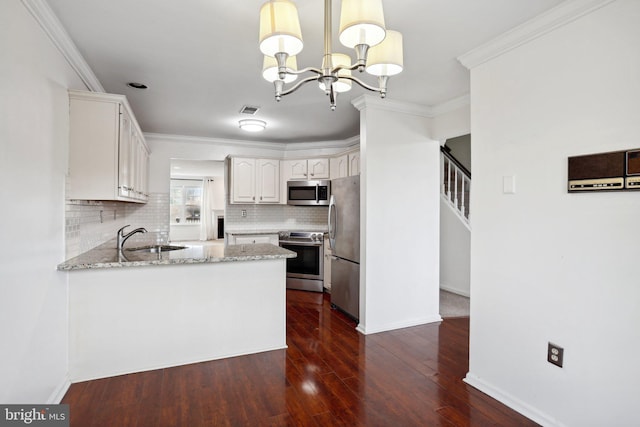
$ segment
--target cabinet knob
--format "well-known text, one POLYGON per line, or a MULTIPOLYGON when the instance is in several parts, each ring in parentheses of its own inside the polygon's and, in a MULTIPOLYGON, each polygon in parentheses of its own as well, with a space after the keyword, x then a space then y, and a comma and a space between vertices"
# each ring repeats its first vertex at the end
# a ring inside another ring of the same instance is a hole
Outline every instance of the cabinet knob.
POLYGON ((263 200, 263 198, 264 197, 260 196, 260 200, 263 200))
POLYGON ((255 200, 255 196, 254 197, 253 195, 252 200, 255 200))

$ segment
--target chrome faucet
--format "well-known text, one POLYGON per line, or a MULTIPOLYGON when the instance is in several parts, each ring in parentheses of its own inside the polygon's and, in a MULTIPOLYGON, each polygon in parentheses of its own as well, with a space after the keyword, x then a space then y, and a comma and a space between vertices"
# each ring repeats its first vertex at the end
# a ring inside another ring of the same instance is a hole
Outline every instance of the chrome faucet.
POLYGON ((117 235, 117 248, 119 252, 121 252, 123 248, 123 246, 126 240, 133 235, 137 233, 145 233, 148 231, 144 228, 137 228, 130 232, 125 235, 124 230, 125 228, 130 226, 131 225, 126 225, 124 226, 118 230, 117 235))

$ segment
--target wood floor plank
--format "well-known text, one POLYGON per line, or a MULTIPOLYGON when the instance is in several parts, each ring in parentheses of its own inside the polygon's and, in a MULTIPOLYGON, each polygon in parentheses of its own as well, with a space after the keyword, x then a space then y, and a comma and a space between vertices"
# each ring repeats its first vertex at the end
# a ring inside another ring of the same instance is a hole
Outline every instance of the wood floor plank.
POLYGON ((331 308, 329 295, 325 294, 287 290, 287 349, 72 384, 62 402, 70 405, 71 427, 116 426, 120 427, 275 426, 435 426, 450 427, 473 426, 537 426, 533 422, 463 382, 468 369, 469 318, 453 318, 437 323, 364 336, 355 331, 356 323, 344 314, 331 308))

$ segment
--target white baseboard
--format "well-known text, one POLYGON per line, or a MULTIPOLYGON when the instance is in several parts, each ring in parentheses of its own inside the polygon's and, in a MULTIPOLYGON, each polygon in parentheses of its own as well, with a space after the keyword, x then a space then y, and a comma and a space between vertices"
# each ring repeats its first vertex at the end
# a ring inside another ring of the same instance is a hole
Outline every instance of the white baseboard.
POLYGON ((171 368, 181 366, 207 362, 224 359, 250 355, 277 350, 284 350, 288 348, 287 344, 282 344, 263 348, 231 353, 205 356, 180 360, 174 360, 162 364, 146 366, 138 366, 125 370, 115 370, 99 372, 93 372, 88 375, 72 375, 73 383, 89 381, 126 375, 171 368))
POLYGON ((378 326, 374 328, 369 328, 361 323, 356 327, 356 330, 365 335, 388 331, 410 327, 417 326, 425 324, 439 322, 443 320, 439 314, 437 315, 429 316, 421 319, 405 322, 391 323, 378 326))
POLYGON ((466 377, 462 380, 466 383, 504 404, 517 412, 539 424, 546 427, 566 427, 565 425, 556 420, 528 404, 496 387, 488 383, 471 373, 467 373, 466 377))
POLYGON ((71 384, 68 375, 63 380, 48 398, 46 404, 58 404, 62 401, 71 384))
POLYGON ((454 288, 452 288, 444 284, 440 284, 440 289, 448 292, 463 296, 469 298, 470 298, 470 292, 461 290, 454 288))

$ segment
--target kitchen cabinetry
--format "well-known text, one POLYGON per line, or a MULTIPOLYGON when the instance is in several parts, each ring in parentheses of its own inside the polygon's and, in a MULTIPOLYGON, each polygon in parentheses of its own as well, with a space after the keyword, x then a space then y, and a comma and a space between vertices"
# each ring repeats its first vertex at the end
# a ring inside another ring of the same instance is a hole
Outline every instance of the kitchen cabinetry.
POLYGON ((337 157, 331 158, 330 165, 330 175, 331 179, 340 178, 348 176, 359 175, 360 173, 360 154, 358 150, 354 152, 349 152, 337 157))
POLYGON ((349 162, 347 153, 338 157, 330 158, 330 178, 333 179, 340 178, 348 176, 348 166, 349 162))
POLYGON ((281 191, 283 195, 281 202, 283 204, 287 204, 287 181, 296 180, 330 179, 330 158, 317 158, 315 159, 308 159, 286 160, 282 160, 282 168, 281 191))
POLYGON ((348 172, 349 176, 359 175, 360 173, 360 155, 359 151, 357 152, 353 152, 348 154, 348 161, 349 165, 348 168, 348 172))
POLYGON ((229 234, 228 244, 248 244, 269 243, 278 246, 279 242, 279 238, 278 234, 229 234))
POLYGON ((148 199, 148 172, 149 152, 142 133, 125 97, 121 95, 76 91, 69 91, 70 105, 70 136, 68 184, 67 198, 82 200, 112 200, 145 203, 148 199))
POLYGON ((329 168, 330 166, 328 158, 318 158, 316 159, 290 160, 285 160, 283 163, 283 174, 287 180, 301 180, 324 179, 330 179, 329 168))
POLYGON ((231 191, 231 203, 280 203, 280 160, 270 159, 240 158, 231 158, 231 181, 230 185, 231 191))

